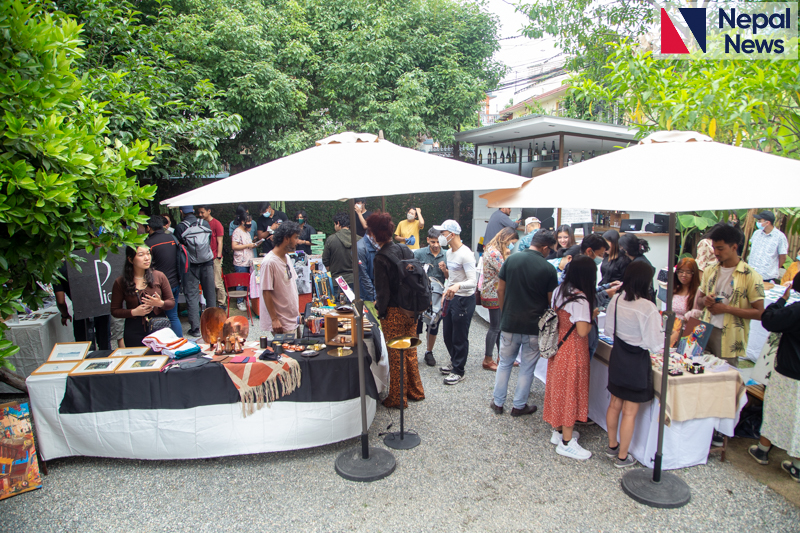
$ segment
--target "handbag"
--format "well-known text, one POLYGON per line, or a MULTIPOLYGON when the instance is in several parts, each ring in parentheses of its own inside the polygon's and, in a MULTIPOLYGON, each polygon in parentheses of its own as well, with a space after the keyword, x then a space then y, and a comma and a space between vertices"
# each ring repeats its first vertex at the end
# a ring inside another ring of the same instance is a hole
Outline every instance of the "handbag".
POLYGON ((617 295, 614 317, 614 330, 613 345, 610 356, 609 369, 609 384, 636 392, 644 391, 648 388, 650 383, 649 375, 651 371, 651 362, 648 350, 643 348, 631 345, 619 338, 617 334, 617 311, 620 296, 617 295))
MULTIPOLYGON (((168 328, 171 328, 171 323, 169 319, 163 316, 157 316, 152 313, 143 317, 144 325, 144 329, 147 336, 157 331, 168 328)), ((141 306, 141 295, 137 293, 137 298, 141 306)))

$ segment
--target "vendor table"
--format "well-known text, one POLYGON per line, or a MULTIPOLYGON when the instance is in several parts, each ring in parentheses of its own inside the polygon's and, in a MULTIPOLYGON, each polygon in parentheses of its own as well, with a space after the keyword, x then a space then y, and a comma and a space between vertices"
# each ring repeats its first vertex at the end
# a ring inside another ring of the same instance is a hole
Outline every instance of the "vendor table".
MULTIPOLYGON (((694 375, 686 373, 682 376, 669 378, 667 401, 667 424, 664 435, 662 468, 666 470, 684 468, 707 463, 713 430, 732 436, 741 410, 747 402, 744 386, 738 371, 731 368, 722 372, 694 375)), ((654 370, 654 382, 656 389, 656 399, 640 405, 629 452, 642 464, 652 469, 657 446, 659 420, 661 373, 654 370)), ((607 431, 606 414, 611 396, 607 389, 608 379, 608 364, 611 346, 601 340, 590 367, 589 404, 589 417, 601 427, 607 431)), ((546 382, 547 360, 541 358, 534 373, 542 382, 546 382)))
MULTIPOLYGON (((24 321, 14 324, 6 323, 10 327, 6 332, 6 338, 14 344, 20 347, 20 351, 9 359, 16 368, 15 373, 21 376, 26 377, 45 362, 56 343, 75 341, 71 322, 66 327, 61 324, 59 310, 55 307, 49 307, 36 313, 55 313, 36 320, 24 321)), ((19 393, 19 390, 2 383, 0 387, 0 393, 19 393)))
MULTIPOLYGON (((76 455, 140 459, 191 459, 299 449, 337 442, 360 435, 361 425, 357 362, 355 354, 340 358, 321 353, 313 358, 293 356, 301 366, 301 386, 291 394, 244 417, 238 393, 221 364, 211 363, 194 369, 120 375, 68 377, 64 375, 33 375, 27 379, 39 450, 45 460, 76 455)), ((383 385, 367 372, 367 415, 370 425, 374 417, 377 397, 383 385)), ((370 361, 374 374, 382 376, 388 369, 388 358, 384 352, 379 364, 370 361)), ((372 340, 365 342, 365 355, 374 349, 372 340)))

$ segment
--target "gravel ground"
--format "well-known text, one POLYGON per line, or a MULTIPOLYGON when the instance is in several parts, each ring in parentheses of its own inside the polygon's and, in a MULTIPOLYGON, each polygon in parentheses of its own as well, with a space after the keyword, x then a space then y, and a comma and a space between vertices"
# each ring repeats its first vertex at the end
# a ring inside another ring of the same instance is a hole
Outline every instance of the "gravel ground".
MULTIPOLYGON (((393 451, 398 467, 390 477, 368 484, 349 482, 336 475, 333 464, 338 454, 357 445, 357 439, 308 450, 188 461, 143 461, 82 458, 51 460, 43 489, 0 502, 0 531, 128 531, 267 531, 271 532, 516 531, 798 531, 800 511, 772 490, 715 457, 706 465, 675 472, 692 487, 692 502, 679 510, 656 510, 636 503, 620 491, 621 473, 603 455, 605 433, 596 426, 581 428, 581 443, 595 455, 585 463, 558 456, 549 442, 551 431, 539 413, 514 419, 509 415, 517 371, 513 374, 504 416, 493 415, 488 406, 496 374, 480 369, 486 324, 476 316, 471 329, 467 379, 457 386, 444 386, 438 369, 420 365, 427 400, 410 404, 406 417, 407 425, 420 433, 423 443, 414 450, 393 451)), ((385 447, 378 435, 393 420, 398 429, 398 411, 380 407, 370 432, 372 446, 385 447)), ((531 400, 541 407, 545 386, 535 380, 531 400)), ((440 339, 434 354, 444 363, 446 351, 440 339)))

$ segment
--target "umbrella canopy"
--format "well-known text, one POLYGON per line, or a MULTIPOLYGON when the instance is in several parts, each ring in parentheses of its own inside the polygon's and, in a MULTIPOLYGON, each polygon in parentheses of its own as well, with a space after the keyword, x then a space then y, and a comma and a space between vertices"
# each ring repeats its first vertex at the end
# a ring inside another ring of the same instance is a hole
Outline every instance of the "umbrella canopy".
POLYGON ((592 208, 612 210, 630 210, 652 212, 672 212, 750 208, 754 206, 775 205, 785 207, 800 206, 800 161, 715 142, 709 137, 693 132, 671 132, 656 132, 634 146, 537 177, 515 191, 493 191, 481 196, 489 201, 489 207, 533 207, 592 208))
POLYGON ((317 146, 248 170, 161 202, 170 206, 214 204, 276 200, 289 201, 323 201, 429 192, 483 189, 490 187, 518 188, 526 179, 522 177, 476 165, 470 165, 399 146, 370 134, 346 133, 332 136, 317 142, 317 146))

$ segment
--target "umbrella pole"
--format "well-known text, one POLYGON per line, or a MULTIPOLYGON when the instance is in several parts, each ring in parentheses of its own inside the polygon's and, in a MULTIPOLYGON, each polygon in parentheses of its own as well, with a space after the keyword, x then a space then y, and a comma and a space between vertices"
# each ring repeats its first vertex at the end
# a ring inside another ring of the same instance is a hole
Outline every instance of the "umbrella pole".
MULTIPOLYGON (((354 322, 351 327, 351 335, 355 341, 358 364, 362 433, 360 439, 361 445, 359 449, 345 451, 336 458, 335 469, 338 474, 346 479, 353 481, 374 481, 388 476, 395 470, 396 462, 392 454, 384 449, 369 447, 365 383, 365 366, 363 350, 363 315, 364 309, 363 302, 360 297, 360 267, 357 249, 358 238, 354 202, 352 198, 348 201, 350 216, 352 264, 354 283, 352 288, 355 295, 354 307, 355 305, 354 322)), ((373 334, 379 334, 379 329, 373 334)))
POLYGON ((628 472, 623 476, 621 483, 623 491, 633 499, 648 506, 660 508, 676 508, 681 507, 690 501, 691 493, 689 486, 675 474, 662 473, 663 443, 665 424, 669 371, 671 334, 675 319, 675 315, 672 309, 674 282, 676 224, 676 213, 669 213, 668 279, 665 335, 661 387, 658 441, 652 474, 646 469, 635 469, 628 472))

